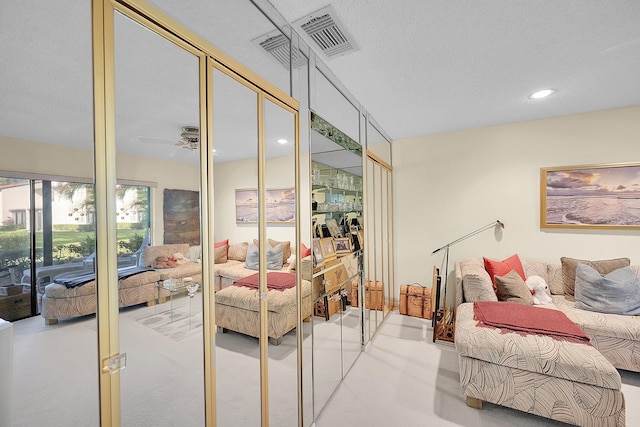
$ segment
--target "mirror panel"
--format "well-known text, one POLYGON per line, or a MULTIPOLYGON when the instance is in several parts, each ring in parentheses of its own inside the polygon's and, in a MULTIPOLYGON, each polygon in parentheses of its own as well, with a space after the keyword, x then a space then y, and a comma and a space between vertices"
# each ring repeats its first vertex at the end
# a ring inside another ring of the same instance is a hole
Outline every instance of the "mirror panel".
POLYGON ((314 102, 312 109, 323 117, 326 121, 331 123, 336 128, 355 141, 359 141, 359 111, 327 78, 320 69, 316 69, 315 76, 315 87, 312 88, 312 99, 314 102))
POLYGON ((217 426, 260 425, 261 415, 260 404, 260 349, 258 341, 260 322, 257 292, 248 288, 232 286, 237 278, 257 273, 260 267, 257 247, 250 249, 258 235, 258 211, 257 200, 258 178, 258 93, 218 69, 213 68, 213 109, 214 197, 212 209, 214 216, 214 237, 220 256, 215 265, 215 319, 217 330, 215 341, 217 426), (228 247, 226 261, 224 251, 226 239, 228 247), (245 154, 239 159, 234 153, 238 151, 245 154), (242 306, 241 301, 248 301, 246 308, 242 306), (248 259, 251 269, 246 268, 248 259))
POLYGON ((297 396, 297 323, 298 291, 303 301, 301 308, 303 318, 311 317, 310 304, 311 283, 308 281, 297 283, 295 274, 297 246, 296 234, 295 147, 295 115, 280 105, 268 99, 264 99, 264 133, 267 231, 267 304, 269 308, 267 315, 269 342, 268 348, 270 424, 281 426, 297 426, 298 405, 297 396), (279 284, 286 288, 278 289, 279 284))
MULTIPOLYGON (((0 9, 0 55, 3 59, 3 72, 0 81, 0 209, 0 284, 12 286, 11 295, 1 296, 11 309, 0 313, 0 317, 13 322, 13 398, 0 401, 0 425, 31 425, 49 424, 53 413, 59 425, 99 425, 97 330, 95 296, 95 282, 86 287, 80 313, 66 300, 65 285, 52 283, 60 275, 89 268, 95 240, 93 185, 94 181, 94 132, 91 41, 91 2, 59 2, 2 2, 0 9), (69 396, 75 396, 75 404, 69 405, 69 396), (86 215, 73 215, 81 210, 86 215), (10 64, 19 66, 12 70, 10 64)), ((2 357, 3 368, 7 368, 8 360, 2 357)), ((0 382, 0 390, 8 384, 0 382)))
POLYGON ((115 49, 116 165, 118 180, 128 182, 139 180, 154 181, 155 189, 148 186, 118 185, 114 196, 117 209, 117 237, 119 288, 119 333, 121 353, 127 353, 127 368, 120 373, 121 418, 123 425, 149 424, 156 425, 177 424, 204 425, 204 383, 202 309, 200 246, 199 101, 199 63, 197 57, 165 38, 117 12, 114 18, 115 49), (145 239, 149 225, 151 229, 150 241, 145 239), (154 404, 141 405, 141 398, 154 404))
POLYGON ((314 255, 313 296, 315 311, 313 332, 314 342, 314 393, 316 414, 322 409, 343 377, 356 360, 361 348, 361 310, 358 304, 362 257, 361 243, 362 239, 362 161, 360 145, 319 115, 311 113, 312 199, 312 228, 314 236, 314 255))
POLYGON ((391 143, 387 140, 373 123, 371 118, 369 117, 367 128, 367 150, 373 154, 381 160, 391 166, 391 143))
MULTIPOLYGON (((224 52, 286 93, 290 93, 289 40, 251 1, 233 1, 213 0, 197 2, 197 15, 194 16, 193 7, 185 7, 183 3, 172 0, 149 0, 149 2, 224 52)), ((295 67, 300 64, 296 60, 295 67)))

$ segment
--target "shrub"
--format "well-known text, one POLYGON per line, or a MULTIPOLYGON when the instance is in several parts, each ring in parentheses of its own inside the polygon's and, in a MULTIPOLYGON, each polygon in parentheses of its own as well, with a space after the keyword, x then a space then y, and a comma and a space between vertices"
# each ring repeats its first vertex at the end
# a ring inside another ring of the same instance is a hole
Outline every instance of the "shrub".
POLYGON ((132 253, 136 251, 141 246, 144 239, 143 235, 136 233, 131 236, 129 240, 122 240, 118 242, 119 248, 125 252, 132 253))

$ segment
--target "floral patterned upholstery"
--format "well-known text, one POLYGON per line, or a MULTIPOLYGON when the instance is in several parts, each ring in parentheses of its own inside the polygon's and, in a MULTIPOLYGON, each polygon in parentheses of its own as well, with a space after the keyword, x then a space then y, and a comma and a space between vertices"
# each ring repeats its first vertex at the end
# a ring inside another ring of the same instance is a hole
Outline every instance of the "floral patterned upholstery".
POLYGON ((455 345, 459 355, 461 388, 464 395, 576 425, 625 426, 625 402, 621 389, 621 379, 617 371, 597 349, 588 345, 556 340, 546 336, 531 335, 525 336, 514 333, 503 334, 497 328, 477 327, 473 315, 473 303, 465 303, 457 308, 456 317, 455 345))

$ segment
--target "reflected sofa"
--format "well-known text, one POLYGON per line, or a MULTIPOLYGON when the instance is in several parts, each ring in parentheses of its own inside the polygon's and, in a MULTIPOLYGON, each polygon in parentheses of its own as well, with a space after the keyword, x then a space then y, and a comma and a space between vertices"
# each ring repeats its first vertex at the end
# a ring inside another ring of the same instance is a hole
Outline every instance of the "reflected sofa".
MULTIPOLYGON (((154 305, 158 300, 162 300, 169 295, 169 291, 159 288, 158 284, 167 279, 181 279, 190 276, 194 281, 201 282, 201 263, 188 258, 190 249, 188 244, 169 244, 165 245, 149 246, 143 250, 139 266, 150 268, 157 257, 162 256, 170 257, 177 253, 181 253, 188 261, 172 268, 149 270, 118 280, 119 296, 119 307, 126 307, 141 304, 154 305)), ((45 286, 44 293, 42 297, 41 314, 47 325, 55 324, 59 320, 87 315, 95 313, 97 305, 96 288, 96 280, 90 280, 82 285, 70 288, 61 283, 52 283, 45 286)))
MULTIPOLYGON (((548 283, 553 303, 546 308, 560 310, 589 336, 592 346, 555 340, 547 336, 533 335, 503 334, 498 329, 479 327, 473 317, 473 301, 495 300, 492 284, 482 258, 459 261, 455 266, 456 287, 455 342, 459 357, 461 390, 470 406, 481 407, 481 402, 486 401, 576 425, 604 425, 623 426, 625 422, 625 403, 621 388, 621 380, 616 368, 640 372, 640 316, 627 316, 600 313, 578 309, 572 299, 564 296, 562 265, 526 259, 521 259, 526 277, 538 274, 548 283)), ((640 277, 640 267, 631 266, 636 275, 640 277)))

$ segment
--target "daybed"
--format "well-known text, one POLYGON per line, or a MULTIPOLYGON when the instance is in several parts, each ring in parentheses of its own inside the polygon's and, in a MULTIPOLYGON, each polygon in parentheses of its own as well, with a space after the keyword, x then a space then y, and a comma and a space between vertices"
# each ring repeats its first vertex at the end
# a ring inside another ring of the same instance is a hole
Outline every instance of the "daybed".
MULTIPOLYGON (((491 278, 485 269, 483 259, 468 259, 455 264, 456 283, 455 343, 459 356, 461 389, 470 406, 481 406, 482 400, 577 425, 625 425, 624 398, 620 390, 621 380, 615 368, 640 371, 640 317, 600 313, 578 309, 563 282, 563 265, 522 259, 522 265, 526 277, 536 275, 542 277, 549 286, 553 304, 548 304, 547 309, 561 310, 567 317, 581 328, 591 340, 591 345, 556 340, 546 336, 503 333, 498 329, 478 326, 474 316, 473 301, 496 301, 491 278)), ((639 267, 631 267, 636 275, 640 277, 639 267)), ((564 279, 569 280, 565 271, 564 279)))
MULTIPOLYGON (((166 297, 169 292, 164 290, 159 291, 158 283, 169 278, 178 279, 186 277, 192 277, 194 281, 201 281, 201 264, 187 259, 184 263, 172 268, 148 270, 118 280, 119 294, 119 307, 125 307, 145 303, 152 306, 160 298, 166 297)), ((60 319, 76 317, 96 313, 96 280, 90 280, 83 284, 70 288, 62 283, 52 283, 46 286, 42 300, 41 314, 47 324, 55 324, 60 319)), ((170 244, 146 247, 142 254, 140 266, 150 268, 157 257, 164 256, 170 257, 177 253, 181 253, 186 259, 189 254, 189 244, 170 244)))
MULTIPOLYGON (((254 264, 254 269, 247 268, 246 260, 250 245, 246 242, 234 244, 228 245, 225 256, 225 244, 221 244, 216 250, 215 279, 215 314, 217 327, 223 331, 230 330, 254 337, 259 337, 259 301, 257 289, 232 285, 237 281, 257 274, 254 264)), ((297 286, 282 290, 269 288, 267 297, 268 317, 268 334, 270 342, 275 345, 279 344, 283 335, 296 327, 297 323, 297 286)), ((288 273, 294 276, 295 258, 295 249, 290 247, 290 242, 278 242, 269 240, 269 245, 273 247, 279 243, 283 243, 282 269, 267 269, 268 274, 273 273, 288 273)), ((302 293, 302 317, 307 319, 311 314, 311 280, 302 280, 300 288, 302 293)))

